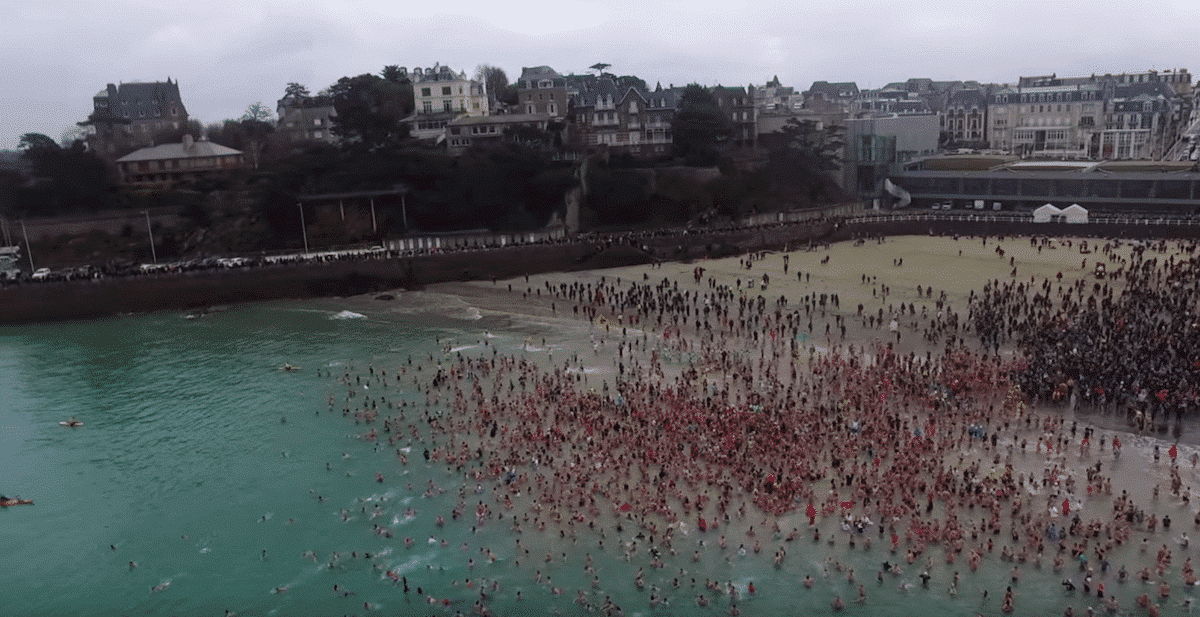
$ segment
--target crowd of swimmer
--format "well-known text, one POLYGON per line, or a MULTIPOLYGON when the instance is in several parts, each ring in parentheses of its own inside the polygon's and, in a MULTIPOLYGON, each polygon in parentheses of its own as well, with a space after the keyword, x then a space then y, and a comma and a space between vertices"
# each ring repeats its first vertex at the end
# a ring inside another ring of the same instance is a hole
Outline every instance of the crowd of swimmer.
MULTIPOLYGON (((1085 268, 1089 260, 1108 265, 1106 279, 1083 278, 1064 285, 1060 272, 1057 279, 994 281, 988 284, 970 306, 976 331, 986 346, 995 349, 1009 341, 1024 353, 1024 363, 1014 378, 1024 392, 1040 400, 1065 402, 1072 397, 1082 404, 1108 411, 1113 408, 1129 412, 1131 423, 1165 427, 1171 413, 1179 419, 1187 409, 1194 409, 1200 396, 1200 260, 1195 243, 1161 241, 1152 245, 1135 244, 1127 257, 1120 253, 1120 241, 1097 244, 1085 240, 1077 242, 1085 268)), ((1045 238, 1029 240, 1040 250, 1054 241, 1045 238)), ((1065 249, 1073 248, 1072 241, 1064 241, 1065 249)))
MULTIPOLYGON (((803 343, 815 317, 843 325, 836 295, 809 294, 791 311, 786 298, 770 301, 741 286, 723 286, 697 269, 695 289, 668 282, 604 280, 525 289, 522 294, 573 305, 572 313, 592 321, 595 351, 614 340, 613 383, 598 388, 584 380, 585 357, 540 367, 520 354, 451 355, 422 371, 420 364, 341 377, 348 389, 343 414, 373 427, 363 437, 395 449, 397 462, 407 466, 409 448, 421 448, 425 458, 464 475, 453 519, 509 526, 521 559, 538 560, 520 540, 526 531, 621 551, 625 559, 646 559, 651 579, 640 569, 633 583, 653 609, 682 601, 740 612, 736 587, 706 580, 702 590, 681 581, 689 556, 770 551, 778 568, 787 561, 790 543, 804 537, 820 543, 820 519, 837 519, 848 547, 869 552, 874 544, 894 554, 876 576, 901 574, 903 565, 923 562, 922 582, 928 585, 937 555, 946 563, 943 583, 951 596, 957 592, 960 558, 972 573, 989 554, 1011 563, 1014 584, 1027 564, 1059 573, 1078 564, 1083 590, 1118 611, 1120 594, 1105 589, 1110 553, 1135 531, 1153 534, 1160 522, 1122 493, 1113 503, 1113 517, 1084 518, 1069 505, 1087 496, 1113 495, 1112 478, 1104 474, 1103 451, 1119 455, 1119 442, 1102 439, 1094 457, 1086 429, 1079 446, 1080 461, 1087 460, 1086 477, 1077 479, 1065 460, 1077 437, 1056 414, 1038 415, 1008 379, 1015 366, 952 337, 941 354, 898 354, 890 344, 837 345, 824 354, 803 343), (380 393, 363 395, 358 387, 390 383, 424 392, 425 409, 398 405, 380 393), (1039 474, 1018 472, 1013 459, 1033 453, 1055 461, 1039 474), (781 525, 782 518, 802 512, 806 530, 781 525)), ((574 590, 576 603, 608 615, 624 614, 602 585, 588 553, 586 570, 593 578, 591 589, 574 590)), ((1137 573, 1143 581, 1160 580, 1159 598, 1168 598, 1171 552, 1164 544, 1154 564, 1137 573)), ((474 613, 487 615, 496 586, 468 581, 474 613)), ((999 609, 1011 614, 1018 604, 1010 585, 999 609)), ((557 595, 567 594, 539 572, 535 581, 557 595)), ((867 590, 850 569, 847 575, 864 603, 867 590)), ((1159 607, 1143 593, 1135 601, 1157 615, 1159 607)), ((1182 567, 1183 582, 1195 582, 1189 558, 1182 567)), ((391 537, 387 525, 375 525, 376 534, 391 537)), ((1123 584, 1129 575, 1123 565, 1116 577, 1123 584)), ((840 610, 846 603, 836 595, 830 604, 840 610)), ((546 567, 559 559, 547 551, 546 567)))

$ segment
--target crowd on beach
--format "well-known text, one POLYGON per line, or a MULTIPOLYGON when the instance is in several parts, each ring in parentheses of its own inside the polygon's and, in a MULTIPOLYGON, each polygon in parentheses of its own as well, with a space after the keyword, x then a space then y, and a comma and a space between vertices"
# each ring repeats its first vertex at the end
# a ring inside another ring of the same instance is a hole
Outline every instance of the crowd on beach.
MULTIPOLYGON (((925 588, 933 581, 955 597, 963 573, 975 573, 984 561, 1011 566, 1011 584, 984 592, 980 612, 1020 613, 1019 580, 1048 570, 1063 578, 1064 592, 1115 613, 1131 602, 1157 616, 1172 598, 1173 586, 1196 583, 1185 536, 1170 539, 1170 516, 1157 517, 1158 486, 1150 503, 1127 491, 1112 474, 1121 457, 1120 435, 1066 422, 1058 409, 1029 405, 1051 400, 1059 382, 1070 379, 1069 394, 1091 388, 1105 400, 1179 381, 1180 374, 1160 371, 1159 355, 1195 353, 1175 331, 1192 327, 1175 313, 1195 302, 1180 289, 1195 291, 1191 258, 1152 259, 1137 250, 1120 269, 1125 286, 1076 284, 1055 291, 1053 281, 995 281, 971 298, 965 320, 931 286, 918 288, 921 305, 889 303, 889 288, 863 275, 861 283, 876 285, 879 309, 842 307, 839 294, 824 292, 769 299, 770 277, 754 269, 765 254, 745 256, 742 275, 727 281, 695 268, 693 281, 612 279, 514 284, 524 300, 544 302, 557 315, 589 320, 591 349, 541 363, 481 341, 482 350, 335 374, 346 394, 328 405, 367 428, 361 437, 392 453, 402 467, 417 450, 428 464, 447 466, 461 479, 457 487, 417 486, 425 497, 457 489, 458 502, 450 512, 424 513, 443 525, 507 527, 514 567, 540 565, 533 583, 606 615, 625 613, 611 597, 631 585, 653 609, 683 602, 739 614, 755 592, 728 582, 687 580, 687 563, 769 553, 777 569, 808 550, 798 542, 877 552, 885 558, 874 578, 899 580, 902 593, 916 571, 925 588), (609 550, 640 566, 632 581, 599 578, 591 554, 609 550), (550 580, 550 570, 581 559, 592 586, 566 590, 550 580), (901 350, 899 322, 923 331, 930 348, 901 350), (1100 386, 1117 374, 1129 383, 1108 393, 1100 386), (1079 346, 1109 336, 1090 358, 1079 346), (540 554, 538 535, 564 549, 540 554), (1117 352, 1135 341, 1146 346, 1144 355, 1117 352), (399 388, 416 389, 417 402, 400 400, 399 388), (1019 352, 1006 360, 999 352, 1011 343, 1019 352), (847 324, 869 334, 847 338, 847 324), (589 378, 595 364, 612 368, 589 378)), ((464 581, 462 598, 424 597, 432 605, 471 601, 473 613, 487 615, 499 584, 484 577, 464 581)), ((1173 446, 1168 461, 1172 496, 1186 507, 1191 496, 1173 446)), ((845 576, 865 604, 867 576, 827 559, 823 576, 845 576)), ((493 564, 498 546, 479 547, 480 560, 493 564)), ((382 575, 409 590, 408 577, 389 570, 382 575)), ((848 602, 835 593, 829 607, 843 611, 848 602)), ((390 538, 389 526, 373 524, 373 533, 390 538)), ((807 576, 800 583, 809 588, 827 585, 807 576)), ((1118 254, 1095 247, 1115 262, 1118 254)))
MULTIPOLYGON (((1078 246, 1083 267, 1090 261, 1104 266, 1104 279, 1084 278, 1063 284, 1061 271, 1056 278, 996 280, 986 285, 972 306, 972 321, 984 345, 996 349, 1009 342, 1022 351, 1024 358, 1015 378, 1021 389, 1036 400, 1065 403, 1067 399, 1105 411, 1117 410, 1128 413, 1130 424, 1140 428, 1165 427, 1171 415, 1178 420, 1196 408, 1200 398, 1200 264, 1196 243, 1137 243, 1127 253, 1119 253, 1121 242, 1064 241, 1066 250, 1078 246)), ((1051 239, 1030 240, 1041 250, 1051 239)))

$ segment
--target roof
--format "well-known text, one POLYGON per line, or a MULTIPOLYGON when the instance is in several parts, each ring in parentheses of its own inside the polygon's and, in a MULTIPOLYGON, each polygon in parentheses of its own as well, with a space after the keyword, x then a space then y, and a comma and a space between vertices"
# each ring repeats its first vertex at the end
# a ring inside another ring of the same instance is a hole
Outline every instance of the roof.
POLYGON ((645 107, 649 109, 676 109, 678 97, 682 89, 666 88, 650 92, 634 87, 621 88, 612 78, 606 76, 584 84, 585 88, 581 89, 575 96, 575 103, 577 107, 586 107, 595 106, 598 100, 610 97, 615 105, 619 105, 632 95, 641 99, 645 107))
POLYGON ((810 93, 818 93, 834 97, 851 96, 857 95, 859 90, 855 82, 838 82, 814 81, 809 90, 810 93))
POLYGON ((181 114, 186 117, 186 111, 183 106, 178 84, 169 79, 165 82, 131 82, 118 85, 110 84, 93 98, 98 99, 108 99, 105 113, 118 117, 137 119, 170 117, 169 112, 172 107, 176 107, 181 114))
POLYGON ((185 148, 185 143, 164 144, 140 149, 117 160, 118 163, 123 162, 181 159, 237 155, 242 155, 241 151, 230 148, 205 140, 192 142, 191 147, 185 148))
POLYGON ((960 105, 965 106, 983 106, 987 104, 987 98, 984 92, 979 89, 973 88, 962 88, 954 91, 949 95, 948 106, 956 106, 960 105))
POLYGON ((549 66, 544 65, 535 67, 523 67, 519 80, 525 80, 530 79, 534 80, 553 79, 560 79, 563 77, 549 66))

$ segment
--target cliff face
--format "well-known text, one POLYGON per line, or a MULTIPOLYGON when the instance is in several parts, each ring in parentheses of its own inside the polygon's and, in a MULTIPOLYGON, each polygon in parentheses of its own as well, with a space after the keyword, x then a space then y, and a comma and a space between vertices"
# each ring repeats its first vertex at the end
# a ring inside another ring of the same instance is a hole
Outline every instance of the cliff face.
MULTIPOLYGON (((103 211, 89 215, 76 215, 26 220, 25 226, 36 267, 62 268, 93 265, 150 263, 156 254, 159 261, 173 261, 201 256, 238 254, 263 250, 272 240, 271 230, 254 212, 250 196, 244 191, 214 191, 206 194, 179 193, 185 204, 103 211), (154 251, 151 248, 147 217, 154 236, 154 251)), ((15 238, 25 249, 20 227, 13 226, 15 238)))

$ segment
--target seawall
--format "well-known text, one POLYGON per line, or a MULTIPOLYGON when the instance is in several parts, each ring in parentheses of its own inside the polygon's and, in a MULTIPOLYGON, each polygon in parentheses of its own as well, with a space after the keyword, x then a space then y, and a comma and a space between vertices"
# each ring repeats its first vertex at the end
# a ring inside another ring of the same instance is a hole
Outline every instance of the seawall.
POLYGON ((189 310, 212 306, 271 300, 353 295, 400 288, 413 289, 441 281, 502 279, 543 272, 594 269, 734 254, 744 251, 801 242, 828 234, 835 227, 830 223, 812 223, 694 234, 612 238, 601 241, 519 246, 484 250, 440 253, 406 257, 279 265, 240 269, 216 270, 61 282, 29 283, 0 288, 0 324, 20 324, 97 318, 121 314, 165 310, 189 310))

